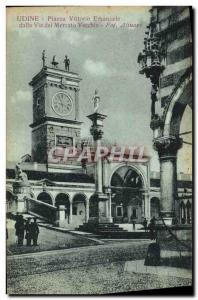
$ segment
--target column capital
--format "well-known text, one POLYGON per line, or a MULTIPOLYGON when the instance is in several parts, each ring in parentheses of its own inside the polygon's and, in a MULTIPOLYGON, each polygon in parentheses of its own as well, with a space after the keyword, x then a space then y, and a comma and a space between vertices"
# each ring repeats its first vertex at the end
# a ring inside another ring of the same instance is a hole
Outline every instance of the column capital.
POLYGON ((101 129, 101 127, 96 125, 92 125, 90 131, 91 135, 92 135, 94 140, 96 141, 100 139, 102 139, 103 133, 104 133, 101 129))
POLYGON ((177 153, 177 152, 182 146, 182 144, 183 140, 177 136, 164 136, 154 139, 153 144, 153 148, 158 152, 160 160, 161 159, 169 158, 173 157, 176 157, 177 153))
POLYGON ((107 116, 103 114, 96 112, 93 113, 93 114, 86 116, 92 121, 92 125, 90 131, 90 132, 94 139, 96 141, 102 138, 103 134, 103 122, 104 120, 107 116))

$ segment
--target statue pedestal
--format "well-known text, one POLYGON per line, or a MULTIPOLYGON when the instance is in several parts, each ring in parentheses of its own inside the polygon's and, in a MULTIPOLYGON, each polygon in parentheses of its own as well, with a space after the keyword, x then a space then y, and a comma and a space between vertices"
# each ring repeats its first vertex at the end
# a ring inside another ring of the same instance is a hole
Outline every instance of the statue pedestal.
POLYGON ((17 211, 15 212, 22 213, 26 213, 27 211, 26 203, 25 198, 25 197, 29 196, 30 192, 30 185, 29 183, 25 183, 22 181, 18 180, 13 183, 13 191, 16 197, 17 207, 17 211))
POLYGON ((96 224, 94 225, 105 223, 112 223, 112 218, 110 213, 109 204, 109 199, 108 195, 101 193, 97 193, 95 194, 96 212, 95 210, 96 214, 93 216, 89 217, 88 222, 90 224, 96 224))
POLYGON ((98 194, 98 223, 112 223, 112 219, 108 210, 109 210, 108 205, 108 200, 109 200, 107 195, 103 194, 98 194))
POLYGON ((192 268, 192 225, 179 225, 181 224, 173 225, 162 225, 156 224, 156 241, 150 244, 147 251, 147 255, 145 261, 145 265, 152 265, 150 266, 158 265, 165 266, 180 267, 185 268, 183 267, 192 268))

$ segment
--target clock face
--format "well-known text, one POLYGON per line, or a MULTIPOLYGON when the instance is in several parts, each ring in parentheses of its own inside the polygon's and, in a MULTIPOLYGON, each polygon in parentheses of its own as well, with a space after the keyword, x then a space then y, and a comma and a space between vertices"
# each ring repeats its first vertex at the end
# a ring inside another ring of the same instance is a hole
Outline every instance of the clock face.
POLYGON ((62 116, 66 116, 71 113, 71 112, 73 108, 73 102, 69 95, 63 92, 59 92, 55 94, 52 99, 52 107, 55 112, 59 115, 62 116))

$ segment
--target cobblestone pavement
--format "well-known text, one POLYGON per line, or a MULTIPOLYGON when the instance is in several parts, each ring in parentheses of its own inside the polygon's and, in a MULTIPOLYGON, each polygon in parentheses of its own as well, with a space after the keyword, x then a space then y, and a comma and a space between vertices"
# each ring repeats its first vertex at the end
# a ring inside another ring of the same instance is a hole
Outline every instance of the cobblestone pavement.
POLYGON ((192 283, 190 278, 181 278, 173 276, 168 276, 152 274, 143 274, 134 272, 130 272, 126 265, 130 261, 141 259, 145 258, 146 250, 150 241, 134 241, 126 241, 110 243, 102 245, 55 251, 47 251, 38 253, 9 256, 7 259, 7 292, 10 294, 99 294, 114 293, 140 290, 181 286, 190 286, 192 283))

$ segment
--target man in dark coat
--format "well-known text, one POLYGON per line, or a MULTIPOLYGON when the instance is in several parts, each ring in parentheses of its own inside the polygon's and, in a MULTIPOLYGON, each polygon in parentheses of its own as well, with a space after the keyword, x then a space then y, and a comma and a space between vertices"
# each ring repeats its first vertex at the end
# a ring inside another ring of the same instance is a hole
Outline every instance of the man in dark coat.
POLYGON ((27 246, 31 246, 32 234, 31 225, 32 227, 30 220, 31 222, 31 220, 30 216, 26 222, 25 228, 26 232, 26 233, 25 237, 27 242, 26 243, 27 246))
POLYGON ((16 229, 15 233, 17 237, 17 243, 19 246, 23 245, 24 233, 25 228, 24 224, 24 220, 22 215, 18 215, 16 220, 15 227, 15 231, 16 229))
POLYGON ((147 222, 146 218, 144 218, 143 223, 142 223, 144 227, 145 232, 147 232, 147 222))
POLYGON ((156 225, 156 220, 154 216, 150 221, 149 226, 148 226, 150 234, 150 238, 151 240, 155 240, 156 238, 156 227, 155 223, 156 225))
POLYGON ((35 216, 34 221, 31 225, 33 227, 31 228, 32 232, 33 244, 34 246, 38 246, 37 242, 39 233, 39 229, 38 225, 36 221, 36 217, 35 216))

